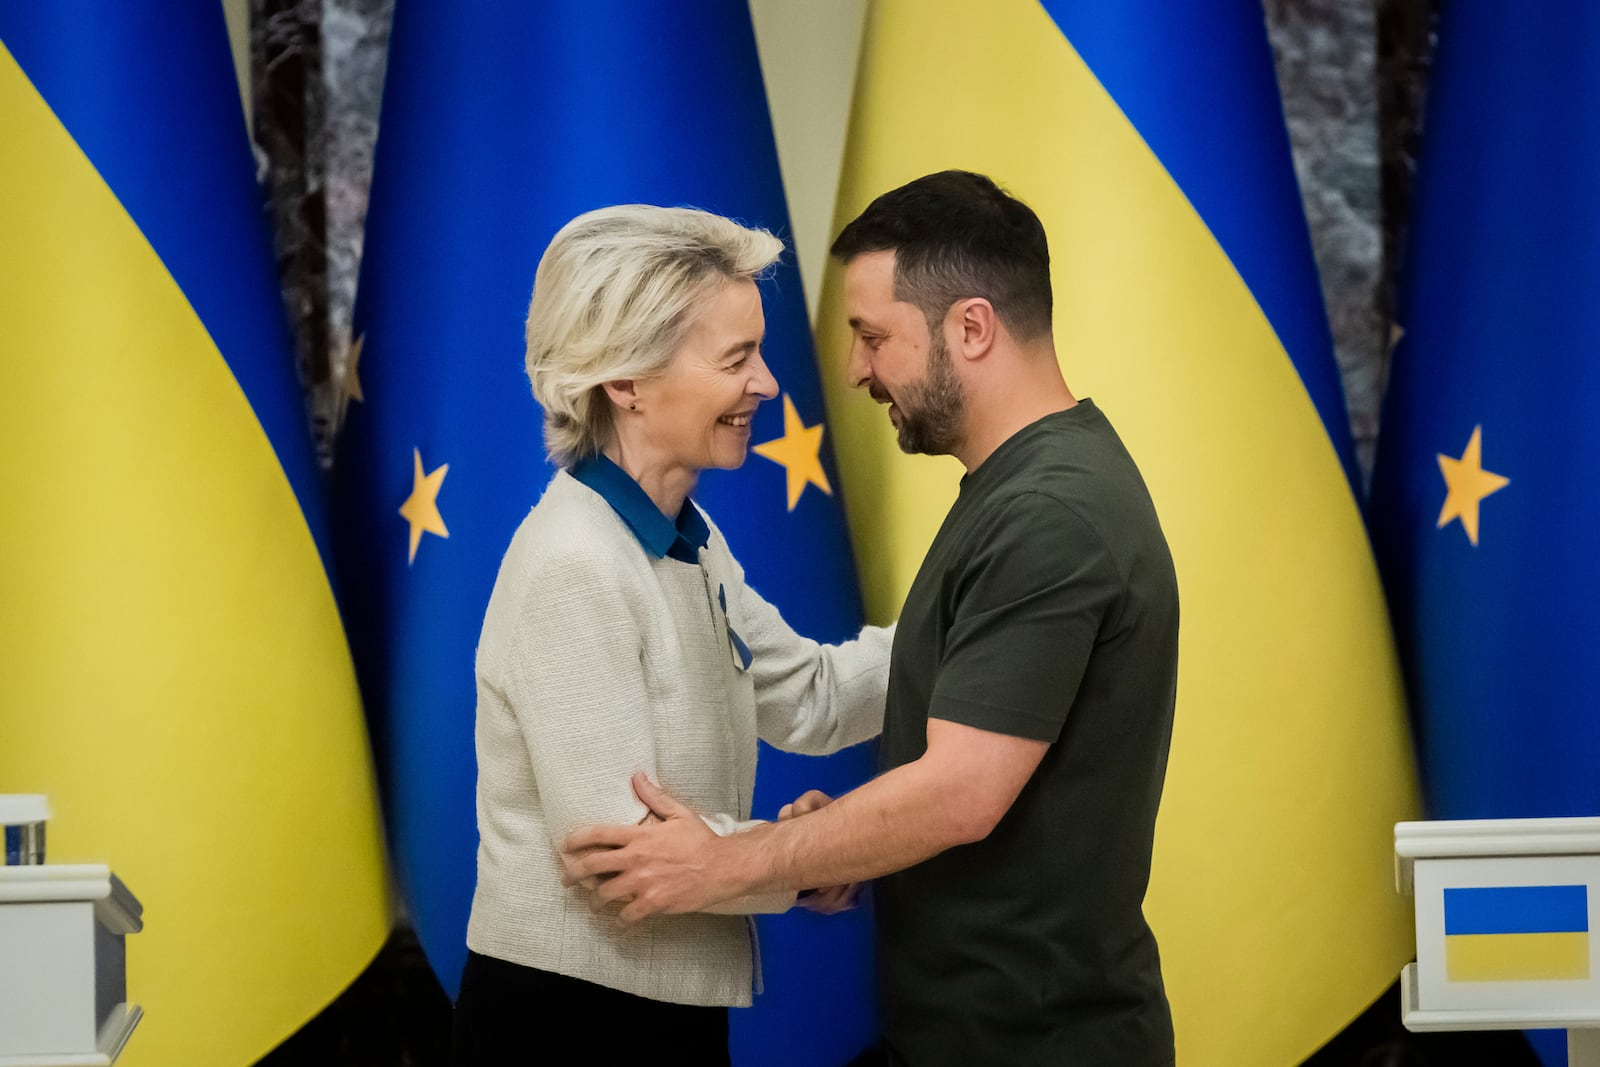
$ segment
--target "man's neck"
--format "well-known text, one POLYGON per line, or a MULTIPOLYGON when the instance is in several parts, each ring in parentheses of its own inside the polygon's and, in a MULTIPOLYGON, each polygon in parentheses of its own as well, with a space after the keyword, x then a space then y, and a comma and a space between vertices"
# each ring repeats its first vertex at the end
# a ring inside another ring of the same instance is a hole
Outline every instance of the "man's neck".
POLYGON ((969 473, 976 470, 999 447, 1022 429, 1048 415, 1074 407, 1078 402, 1062 378, 1052 347, 1032 354, 1019 353, 1005 364, 988 366, 981 380, 969 382, 966 392, 966 433, 962 443, 952 452, 969 473))

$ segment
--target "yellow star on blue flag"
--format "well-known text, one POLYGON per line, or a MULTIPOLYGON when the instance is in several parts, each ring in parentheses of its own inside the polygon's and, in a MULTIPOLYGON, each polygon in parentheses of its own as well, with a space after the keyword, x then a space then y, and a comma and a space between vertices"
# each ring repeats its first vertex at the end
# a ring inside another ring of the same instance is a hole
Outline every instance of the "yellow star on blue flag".
POLYGON ((1453 519, 1459 519, 1472 545, 1478 545, 1479 519, 1479 505, 1483 499, 1509 484, 1509 478, 1483 469, 1481 453, 1481 425, 1475 428, 1461 457, 1456 458, 1440 453, 1436 458, 1447 487, 1447 495, 1437 521, 1437 527, 1442 529, 1453 519))
POLYGON ((831 495, 831 488, 821 462, 820 451, 824 428, 822 422, 808 428, 801 419, 790 395, 784 393, 784 436, 755 446, 756 453, 785 467, 789 510, 793 511, 806 485, 813 484, 826 494, 831 495))
POLYGON ((359 363, 365 339, 365 335, 358 335, 350 345, 342 380, 339 398, 336 425, 342 426, 350 401, 364 402, 365 398, 361 386, 359 375, 359 363))
POLYGON ((410 525, 409 562, 414 562, 423 532, 431 533, 447 539, 449 534, 438 508, 437 497, 449 468, 447 463, 425 474, 419 450, 414 448, 413 491, 398 510, 410 525))

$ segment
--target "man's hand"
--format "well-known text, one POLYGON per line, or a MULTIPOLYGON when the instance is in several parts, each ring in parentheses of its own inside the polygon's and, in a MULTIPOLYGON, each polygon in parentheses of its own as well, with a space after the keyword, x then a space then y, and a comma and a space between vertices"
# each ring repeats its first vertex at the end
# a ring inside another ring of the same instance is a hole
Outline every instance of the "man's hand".
POLYGON ((591 887, 596 906, 622 905, 618 919, 626 925, 656 914, 675 914, 698 911, 742 893, 726 867, 721 840, 696 813, 656 786, 642 771, 631 778, 635 794, 660 821, 646 820, 640 824, 587 827, 568 835, 561 850, 565 885, 591 887))
MULTIPOLYGON (((853 907, 859 886, 858 882, 804 891, 797 900, 801 906, 822 914, 834 914, 853 907)), ((813 812, 831 803, 833 798, 819 790, 810 790, 780 810, 777 820, 781 822, 813 812)))

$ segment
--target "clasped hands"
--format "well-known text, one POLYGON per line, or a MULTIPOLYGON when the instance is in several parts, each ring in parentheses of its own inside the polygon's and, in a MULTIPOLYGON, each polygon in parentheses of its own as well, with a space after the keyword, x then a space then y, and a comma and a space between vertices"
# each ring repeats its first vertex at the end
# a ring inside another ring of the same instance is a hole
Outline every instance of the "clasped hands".
MULTIPOLYGON (((639 772, 632 777, 633 790, 650 814, 638 824, 585 827, 568 835, 561 849, 564 885, 588 891, 595 910, 618 907, 617 917, 625 926, 653 915, 703 911, 744 894, 755 880, 746 875, 757 859, 740 839, 743 833, 720 837, 693 811, 639 772)), ((847 885, 816 889, 802 895, 799 903, 811 910, 830 914, 851 907, 857 886, 847 885)), ((786 806, 779 812, 779 822, 802 817, 827 805, 833 798, 813 789, 786 806)))

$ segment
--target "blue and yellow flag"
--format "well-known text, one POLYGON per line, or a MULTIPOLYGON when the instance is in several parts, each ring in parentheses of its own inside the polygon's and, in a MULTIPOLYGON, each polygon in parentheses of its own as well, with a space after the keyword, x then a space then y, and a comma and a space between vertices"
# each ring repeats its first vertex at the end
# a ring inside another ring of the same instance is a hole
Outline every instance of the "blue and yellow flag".
MULTIPOLYGON (((1407 909, 1391 883, 1392 824, 1416 812, 1398 671, 1380 589, 1352 486, 1349 435, 1260 7, 1254 0, 1194 3, 994 0, 975 21, 972 6, 952 0, 881 0, 870 11, 836 221, 844 224, 878 194, 920 175, 954 166, 988 173, 1039 211, 1052 243, 1057 346, 1069 386, 1107 411, 1145 474, 1175 556, 1183 609, 1176 722, 1147 910, 1160 945, 1181 1062, 1283 1065, 1312 1053, 1390 985, 1411 953, 1407 909)), ((870 618, 893 618, 957 486, 958 464, 900 455, 880 410, 841 383, 847 340, 836 273, 825 287, 819 322, 830 407, 870 618)))
POLYGON ((1587 884, 1443 888, 1446 979, 1453 982, 1584 980, 1590 976, 1588 902, 1587 884))
POLYGON ((146 1013, 120 1061, 129 1065, 250 1064, 322 1008, 358 973, 384 941, 389 924, 374 780, 351 661, 325 566, 316 470, 221 8, 205 0, 163 6, 64 2, 0 5, 0 339, 0 450, 7 458, 5 522, 0 523, 0 640, 7 652, 0 683, 0 791, 48 793, 54 812, 48 851, 52 862, 108 861, 144 904, 145 930, 128 940, 128 994, 146 1013))
MULTIPOLYGON (((1592 105, 1600 90, 1600 7, 1578 0, 1542 6, 1535 20, 1486 1, 1448 4, 1441 13, 1390 375, 1368 515, 1406 669, 1429 815, 1440 819, 1600 816, 1599 658, 1593 649, 1600 622, 1600 506, 1592 488, 1600 482, 1600 299, 1600 132, 1592 105)), ((1559 1040, 1538 1042, 1546 1062, 1560 1061, 1559 1040)))
MULTIPOLYGON (((650 6, 611 0, 528 5, 514 0, 469 6, 421 1, 400 6, 394 27, 356 321, 360 356, 338 454, 341 560, 358 661, 375 724, 394 855, 424 949, 448 990, 458 983, 475 872, 474 649, 499 562, 516 527, 552 476, 543 456, 541 419, 523 370, 523 324, 538 258, 560 225, 587 209, 627 202, 698 206, 788 236, 787 214, 748 9, 744 0, 695 0, 650 6)), ((860 627, 860 611, 798 273, 788 255, 762 288, 767 322, 765 353, 784 395, 757 413, 753 454, 739 472, 708 472, 695 494, 724 531, 753 584, 803 634, 841 640, 860 627)), ((753 1011, 735 1013, 733 1044, 742 1063, 836 1064, 847 1060, 872 1037, 868 917, 862 912, 827 920, 803 913, 760 920, 766 990, 753 1011)), ((809 786, 844 792, 872 772, 871 754, 856 750, 826 761, 790 759, 762 750, 755 813, 767 817, 809 786)))

